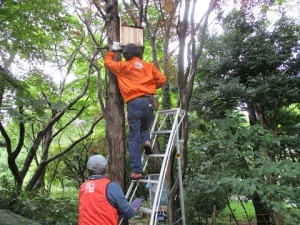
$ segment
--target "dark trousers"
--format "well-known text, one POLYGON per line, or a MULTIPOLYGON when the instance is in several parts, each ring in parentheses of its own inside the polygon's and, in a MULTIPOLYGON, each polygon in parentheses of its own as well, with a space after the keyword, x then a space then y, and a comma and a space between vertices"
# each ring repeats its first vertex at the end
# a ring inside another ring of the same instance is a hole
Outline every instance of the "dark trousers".
POLYGON ((128 121, 129 125, 129 149, 130 163, 132 168, 132 172, 137 173, 143 172, 141 160, 141 156, 140 145, 144 145, 146 141, 150 141, 150 136, 149 127, 153 117, 153 111, 152 106, 150 101, 150 97, 139 97, 131 100, 127 103, 128 121))

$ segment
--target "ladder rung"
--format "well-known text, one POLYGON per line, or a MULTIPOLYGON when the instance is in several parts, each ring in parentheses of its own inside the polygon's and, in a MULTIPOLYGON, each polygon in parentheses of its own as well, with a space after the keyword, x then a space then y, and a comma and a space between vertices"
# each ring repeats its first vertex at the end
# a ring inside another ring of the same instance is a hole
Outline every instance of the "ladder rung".
MULTIPOLYGON (((145 213, 151 214, 152 212, 152 208, 150 208, 140 207, 139 211, 145 213)), ((155 211, 159 213, 160 212, 162 211, 155 211)), ((165 211, 164 209, 162 212, 165 211)))
POLYGON ((151 214, 152 213, 152 209, 150 208, 140 207, 139 211, 144 213, 151 214))
POLYGON ((152 155, 147 155, 145 156, 150 158, 151 156, 151 158, 156 157, 163 157, 161 158, 165 157, 165 154, 150 154, 152 155))
POLYGON ((161 131, 152 131, 151 134, 168 134, 172 132, 172 130, 165 130, 161 131))
MULTIPOLYGON (((157 113, 170 114, 176 114, 178 110, 179 109, 166 109, 168 110, 163 110, 157 111, 157 113)), ((180 110, 180 113, 184 113, 184 111, 182 110, 180 110)))
POLYGON ((147 183, 158 184, 158 180, 143 179, 138 179, 140 180, 133 180, 131 181, 136 182, 147 183))

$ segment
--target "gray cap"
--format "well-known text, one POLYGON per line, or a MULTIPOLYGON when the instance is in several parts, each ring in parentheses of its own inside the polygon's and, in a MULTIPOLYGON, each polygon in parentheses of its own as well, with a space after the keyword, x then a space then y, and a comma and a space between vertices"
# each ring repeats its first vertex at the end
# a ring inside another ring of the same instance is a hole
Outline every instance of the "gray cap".
POLYGON ((95 155, 91 156, 88 160, 87 165, 87 169, 92 170, 99 170, 104 169, 107 165, 107 160, 101 155, 95 155))

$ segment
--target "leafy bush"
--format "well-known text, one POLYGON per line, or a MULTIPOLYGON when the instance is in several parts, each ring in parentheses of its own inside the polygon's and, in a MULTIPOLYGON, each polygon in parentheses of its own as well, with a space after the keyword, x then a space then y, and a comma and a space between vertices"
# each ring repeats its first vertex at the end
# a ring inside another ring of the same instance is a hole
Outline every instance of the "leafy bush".
POLYGON ((7 209, 8 209, 11 204, 13 204, 13 199, 15 199, 15 196, 18 196, 18 191, 15 187, 13 183, 12 179, 10 179, 5 175, 4 175, 0 177, 0 208, 7 209))
POLYGON ((62 198, 52 198, 47 196, 39 195, 31 199, 27 196, 23 195, 22 197, 19 197, 18 202, 15 206, 13 211, 28 218, 36 220, 42 222, 42 224, 53 225, 73 225, 77 224, 78 214, 77 212, 78 208, 78 199, 62 198))
POLYGON ((77 196, 75 197, 70 195, 67 197, 57 197, 53 198, 46 194, 39 193, 32 197, 32 193, 22 192, 18 197, 18 194, 13 187, 13 185, 4 177, 1 178, 0 195, 0 208, 12 210, 15 213, 34 220, 38 221, 42 224, 47 225, 77 225, 78 217, 78 201, 77 196))
MULTIPOLYGON (((275 155, 276 151, 285 153, 286 146, 283 146, 281 142, 281 136, 274 134, 262 128, 258 125, 248 126, 245 116, 236 111, 232 112, 228 111, 225 119, 210 121, 208 129, 205 133, 192 137, 189 149, 189 162, 187 174, 185 179, 187 202, 187 213, 192 221, 190 224, 199 224, 198 220, 203 222, 205 218, 210 218, 212 206, 215 200, 219 203, 227 202, 231 196, 240 193, 244 194, 247 198, 251 199, 258 195, 263 204, 270 210, 270 217, 276 218, 283 216, 285 224, 298 224, 300 219, 298 210, 300 192, 298 179, 300 175, 300 166, 298 161, 294 161, 289 158, 281 158, 280 154, 275 155), (286 201, 291 203, 296 206, 287 208, 286 201), (207 211, 205 206, 209 206, 207 211)), ((298 149, 297 146, 293 146, 292 151, 298 149)), ((217 206, 218 210, 222 210, 223 207, 217 206)), ((236 212, 233 216, 237 217, 236 212)))

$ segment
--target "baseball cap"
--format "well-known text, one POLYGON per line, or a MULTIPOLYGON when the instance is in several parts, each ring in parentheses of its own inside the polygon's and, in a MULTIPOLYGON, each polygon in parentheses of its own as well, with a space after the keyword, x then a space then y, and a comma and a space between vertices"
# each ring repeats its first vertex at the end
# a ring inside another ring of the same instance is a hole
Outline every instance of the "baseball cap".
POLYGON ((107 160, 101 155, 95 155, 91 156, 88 160, 87 165, 87 169, 92 170, 99 170, 105 168, 107 165, 107 160))

